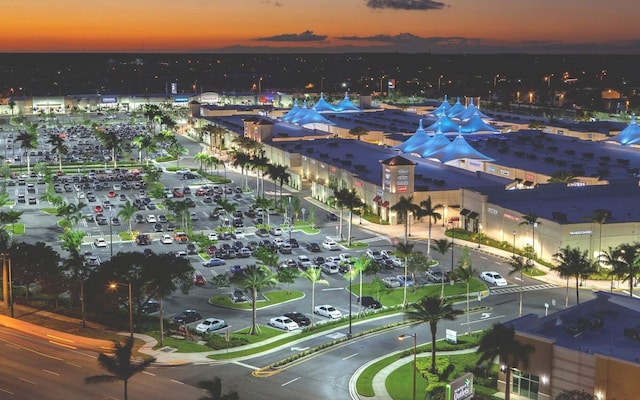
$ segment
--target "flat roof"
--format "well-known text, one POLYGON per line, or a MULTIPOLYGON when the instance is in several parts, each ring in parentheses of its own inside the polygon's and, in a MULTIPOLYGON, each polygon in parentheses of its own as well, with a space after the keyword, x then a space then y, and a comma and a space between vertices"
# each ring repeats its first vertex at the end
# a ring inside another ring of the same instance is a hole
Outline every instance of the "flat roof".
POLYGON ((534 314, 530 314, 506 323, 514 327, 516 331, 552 339, 555 345, 574 350, 592 354, 601 354, 632 362, 640 363, 640 340, 625 336, 625 328, 640 329, 640 299, 631 296, 599 291, 595 293, 596 298, 554 313, 545 317, 540 317, 534 314))

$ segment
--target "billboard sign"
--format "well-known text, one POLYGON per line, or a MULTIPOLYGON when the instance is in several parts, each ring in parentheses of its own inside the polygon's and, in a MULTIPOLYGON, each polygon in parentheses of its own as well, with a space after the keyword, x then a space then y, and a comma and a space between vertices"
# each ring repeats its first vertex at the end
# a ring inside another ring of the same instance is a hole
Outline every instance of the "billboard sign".
POLYGON ((464 400, 472 398, 474 396, 473 379, 473 373, 466 373, 466 374, 455 380, 447 384, 447 391, 446 400, 464 400))

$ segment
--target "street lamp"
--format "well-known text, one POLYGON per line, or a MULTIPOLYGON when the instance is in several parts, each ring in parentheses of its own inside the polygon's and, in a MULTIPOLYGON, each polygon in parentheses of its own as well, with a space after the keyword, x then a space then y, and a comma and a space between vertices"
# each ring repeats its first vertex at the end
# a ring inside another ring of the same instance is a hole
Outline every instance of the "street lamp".
POLYGON ((451 234, 452 238, 452 242, 451 249, 452 249, 451 254, 451 271, 449 272, 453 273, 454 263, 454 254, 455 240, 454 223, 453 221, 449 224, 451 224, 451 230, 452 230, 451 234))
MULTIPOLYGON (((129 314, 129 321, 130 335, 132 342, 134 338, 133 331, 133 306, 132 289, 132 285, 129 281, 126 285, 128 286, 128 292, 129 314)), ((126 284, 116 282, 113 282, 109 284, 109 288, 112 290, 116 290, 119 285, 125 286, 124 285, 126 284)))
POLYGON ((351 339, 352 337, 352 298, 353 296, 351 291, 352 287, 353 272, 353 268, 350 263, 349 266, 349 292, 348 290, 349 296, 349 325, 348 338, 351 339))
POLYGON ((380 79, 380 96, 384 95, 383 94, 383 82, 384 78, 389 76, 390 75, 387 74, 383 75, 380 79))
POLYGON ((5 294, 5 298, 10 309, 10 315, 13 319, 14 315, 14 309, 13 286, 12 269, 11 260, 8 254, 2 253, 1 256, 2 256, 3 276, 3 293, 5 294), (8 282, 8 288, 6 287, 8 282), (8 292, 8 296, 6 295, 8 292))
POLYGON ((512 252, 514 257, 515 257, 515 253, 516 249, 515 244, 516 236, 516 232, 515 230, 512 232, 513 236, 513 241, 512 252))
POLYGON ((417 352, 417 335, 418 334, 414 333, 412 334, 408 334, 410 335, 405 334, 398 336, 398 340, 402 341, 403 340, 407 338, 412 337, 414 340, 413 351, 413 395, 412 399, 415 400, 416 398, 416 372, 417 366, 416 362, 417 352))
POLYGON ((113 243, 112 224, 112 205, 109 205, 109 225, 110 245, 110 259, 114 258, 113 257, 113 243))

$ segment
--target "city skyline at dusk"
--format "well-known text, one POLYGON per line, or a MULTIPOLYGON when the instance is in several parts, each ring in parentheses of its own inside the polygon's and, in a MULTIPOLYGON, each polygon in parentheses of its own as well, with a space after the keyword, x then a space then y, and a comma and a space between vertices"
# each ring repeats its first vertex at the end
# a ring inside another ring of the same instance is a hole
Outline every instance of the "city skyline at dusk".
POLYGON ((441 2, 425 0, 348 0, 296 1, 246 0, 205 2, 189 0, 179 2, 139 0, 135 2, 120 0, 99 3, 70 0, 54 4, 41 0, 9 3, 2 7, 6 17, 3 31, 5 36, 0 52, 210 52, 233 53, 286 52, 380 52, 485 53, 516 52, 525 53, 638 54, 640 50, 640 27, 635 20, 640 7, 636 0, 620 0, 610 3, 587 0, 564 0, 560 2, 528 0, 513 1, 509 0, 445 0, 441 2))

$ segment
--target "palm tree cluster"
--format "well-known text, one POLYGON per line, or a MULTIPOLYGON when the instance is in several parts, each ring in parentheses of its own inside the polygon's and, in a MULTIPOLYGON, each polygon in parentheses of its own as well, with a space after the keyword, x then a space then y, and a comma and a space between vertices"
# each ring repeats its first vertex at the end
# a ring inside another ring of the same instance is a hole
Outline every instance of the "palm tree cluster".
POLYGON ((599 259, 601 263, 610 268, 609 273, 612 279, 616 278, 628 284, 628 288, 629 296, 633 296, 634 292, 633 290, 640 278, 640 243, 636 242, 631 244, 627 243, 621 244, 614 248, 609 247, 607 251, 601 252, 599 259))
POLYGON ((575 278, 576 302, 579 305, 579 288, 581 280, 586 278, 591 274, 597 271, 597 267, 594 261, 589 258, 588 251, 582 251, 578 248, 573 248, 567 246, 559 250, 554 256, 554 257, 558 263, 556 270, 561 277, 567 279, 567 294, 566 303, 568 306, 568 283, 570 278, 575 278))

